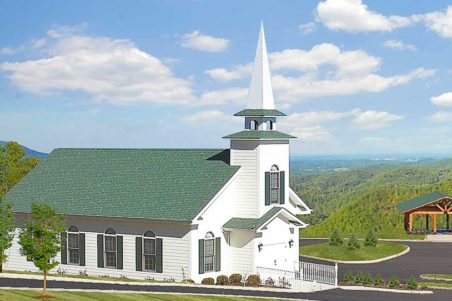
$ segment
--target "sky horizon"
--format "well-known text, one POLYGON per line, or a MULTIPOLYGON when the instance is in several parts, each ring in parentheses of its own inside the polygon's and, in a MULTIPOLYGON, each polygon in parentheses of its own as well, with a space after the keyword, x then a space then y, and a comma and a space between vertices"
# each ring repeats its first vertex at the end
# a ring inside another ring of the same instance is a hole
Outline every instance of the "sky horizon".
POLYGON ((376 0, 270 1, 162 1, 110 2, 108 8, 100 1, 57 2, 51 1, 29 2, 25 1, 3 2, 0 7, 0 140, 13 140, 32 149, 45 152, 64 147, 159 148, 227 148, 230 141, 221 137, 243 130, 243 119, 232 115, 245 108, 248 88, 256 48, 260 21, 264 21, 276 108, 288 115, 278 119, 278 130, 297 136, 291 143, 291 156, 390 154, 432 154, 451 157, 452 153, 452 60, 452 6, 446 1, 413 3, 406 0, 390 3, 376 0))

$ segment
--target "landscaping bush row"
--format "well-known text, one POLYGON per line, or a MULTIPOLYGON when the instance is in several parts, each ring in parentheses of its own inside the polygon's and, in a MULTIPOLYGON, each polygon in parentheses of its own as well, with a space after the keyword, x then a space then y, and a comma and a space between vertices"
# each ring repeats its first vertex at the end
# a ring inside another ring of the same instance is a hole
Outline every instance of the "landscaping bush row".
POLYGON ((371 286, 384 288, 401 289, 399 288, 413 290, 418 289, 419 285, 415 278, 412 275, 405 284, 400 283, 400 282, 396 276, 392 276, 388 282, 386 283, 384 279, 382 278, 381 274, 377 274, 373 278, 370 273, 366 273, 358 272, 354 275, 349 271, 344 274, 343 279, 344 284, 348 284, 349 285, 353 284, 358 285, 371 286))
MULTIPOLYGON (((216 279, 216 283, 214 278, 208 277, 209 278, 204 278, 201 282, 201 284, 208 285, 243 285, 242 280, 243 278, 241 274, 235 273, 229 276, 229 277, 225 275, 219 275, 216 279)), ((245 285, 248 286, 258 286, 261 284, 261 280, 259 275, 255 274, 251 274, 246 278, 245 285)))
MULTIPOLYGON (((376 247, 378 243, 378 239, 376 233, 373 229, 369 229, 369 230, 364 240, 364 246, 372 247, 376 247)), ((329 241, 329 245, 332 246, 339 246, 343 245, 344 241, 339 230, 335 229, 331 234, 329 241)), ((348 240, 347 241, 347 248, 350 250, 355 250, 360 248, 360 244, 355 234, 352 234, 348 240)))

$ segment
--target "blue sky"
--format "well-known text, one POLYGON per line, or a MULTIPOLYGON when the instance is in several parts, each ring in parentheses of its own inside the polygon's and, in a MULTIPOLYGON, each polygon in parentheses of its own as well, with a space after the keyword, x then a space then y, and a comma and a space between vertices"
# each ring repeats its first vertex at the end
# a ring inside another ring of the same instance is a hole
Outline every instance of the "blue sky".
POLYGON ((0 140, 14 140, 37 150, 48 151, 58 147, 83 147, 174 148, 227 147, 229 142, 220 137, 242 130, 243 120, 231 116, 245 107, 251 67, 256 47, 260 20, 264 20, 276 106, 289 116, 278 121, 279 130, 299 136, 291 145, 292 155, 412 153, 435 153, 448 155, 452 154, 452 8, 447 1, 380 1, 376 0, 276 1, 107 1, 52 1, 0 1, 0 140))

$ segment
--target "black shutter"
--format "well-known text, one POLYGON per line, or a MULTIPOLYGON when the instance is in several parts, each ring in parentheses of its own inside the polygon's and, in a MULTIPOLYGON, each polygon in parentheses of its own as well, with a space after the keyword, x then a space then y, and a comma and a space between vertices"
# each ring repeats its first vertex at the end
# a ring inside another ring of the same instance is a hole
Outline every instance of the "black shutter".
POLYGON ((218 237, 216 238, 215 239, 215 271, 220 271, 221 269, 221 239, 222 238, 218 237))
POLYGON ((270 172, 265 172, 265 206, 270 205, 270 172))
POLYGON ((280 204, 284 204, 285 202, 285 173, 286 172, 282 171, 280 173, 280 204))
POLYGON ((162 239, 160 238, 156 238, 156 272, 158 273, 162 273, 163 271, 163 260, 162 262, 163 252, 162 239))
POLYGON ((61 264, 67 264, 67 234, 68 233, 65 232, 61 233, 61 264))
POLYGON ((136 249, 136 271, 142 271, 142 237, 136 237, 136 243, 135 241, 136 249))
POLYGON ((199 239, 199 270, 199 274, 203 274, 204 272, 204 239, 199 239))
POLYGON ((84 266, 86 265, 85 260, 85 234, 83 233, 79 233, 79 262, 80 266, 84 266))
POLYGON ((123 269, 123 237, 121 236, 117 236, 117 269, 123 269))
POLYGON ((98 234, 97 237, 97 265, 99 268, 103 268, 104 266, 104 248, 103 244, 104 244, 103 236, 102 234, 98 234))

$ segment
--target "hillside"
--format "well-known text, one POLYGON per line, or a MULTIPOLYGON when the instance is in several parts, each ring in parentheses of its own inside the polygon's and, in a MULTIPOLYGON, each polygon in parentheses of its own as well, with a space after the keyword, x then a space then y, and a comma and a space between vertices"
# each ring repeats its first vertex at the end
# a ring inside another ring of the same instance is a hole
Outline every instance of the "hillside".
MULTIPOLYGON (((300 176, 291 178, 291 185, 295 190, 313 210, 313 214, 306 219, 312 225, 301 232, 303 237, 327 237, 335 227, 346 235, 353 233, 364 235, 370 227, 378 231, 380 237, 393 238, 398 238, 406 235, 403 229, 403 216, 393 207, 398 203, 425 193, 438 190, 452 195, 452 160, 442 160, 432 164, 408 166, 373 166, 315 176, 300 176)), ((414 223, 420 226, 425 221, 416 219, 414 223)), ((439 223, 445 223, 440 217, 439 223)))
MULTIPOLYGON (((21 146, 24 150, 26 153, 25 158, 30 157, 34 157, 42 159, 48 156, 48 154, 31 149, 25 146, 21 145, 21 146)), ((0 146, 2 146, 6 144, 8 142, 2 141, 0 141, 0 146)))

